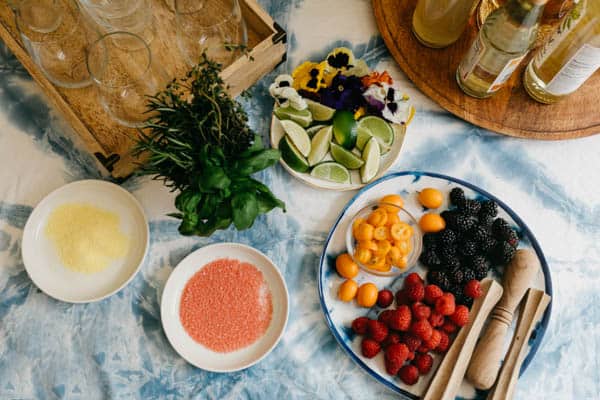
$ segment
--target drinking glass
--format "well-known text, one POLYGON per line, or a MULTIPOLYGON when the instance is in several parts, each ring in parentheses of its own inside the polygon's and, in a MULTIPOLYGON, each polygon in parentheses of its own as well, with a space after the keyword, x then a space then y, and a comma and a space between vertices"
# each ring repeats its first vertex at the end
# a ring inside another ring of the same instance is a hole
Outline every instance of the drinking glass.
POLYGON ((225 67, 232 63, 247 46, 247 31, 238 0, 175 0, 176 24, 176 34, 179 47, 189 65, 192 66, 198 63, 203 52, 211 59, 221 64, 225 67))
POLYGON ((155 29, 153 19, 151 4, 151 0, 79 0, 82 6, 96 23, 107 33, 119 31, 131 32, 139 36, 147 43, 151 43, 155 35, 155 29))
POLYGON ((18 3, 15 16, 16 24, 21 36, 24 46, 46 77, 55 85, 68 88, 82 88, 92 83, 85 64, 86 46, 98 37, 98 33, 85 24, 75 2, 67 0, 23 0, 18 3))
POLYGON ((98 90, 101 105, 118 123, 130 127, 141 127, 150 115, 146 113, 147 107, 147 97, 155 94, 164 88, 168 79, 163 69, 153 61, 150 49, 141 37, 128 32, 113 32, 104 35, 89 46, 87 61, 87 66, 92 79, 98 90))

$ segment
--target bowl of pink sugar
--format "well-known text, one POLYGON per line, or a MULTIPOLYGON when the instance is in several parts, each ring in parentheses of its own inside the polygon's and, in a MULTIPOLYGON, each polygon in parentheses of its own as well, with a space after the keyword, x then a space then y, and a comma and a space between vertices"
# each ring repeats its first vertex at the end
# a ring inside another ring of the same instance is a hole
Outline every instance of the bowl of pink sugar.
POLYGON ((168 279, 161 299, 161 317, 164 330, 169 341, 177 353, 194 366, 214 372, 232 372, 250 367, 267 356, 277 344, 283 333, 287 322, 289 301, 285 282, 277 267, 266 255, 251 247, 234 243, 222 243, 207 246, 196 250, 179 263, 168 279))

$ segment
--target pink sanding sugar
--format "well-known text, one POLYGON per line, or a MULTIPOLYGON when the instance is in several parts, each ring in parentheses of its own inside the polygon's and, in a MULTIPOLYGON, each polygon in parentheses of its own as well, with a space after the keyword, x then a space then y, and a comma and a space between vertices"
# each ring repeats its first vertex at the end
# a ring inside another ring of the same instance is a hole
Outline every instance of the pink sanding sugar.
POLYGON ((273 308, 271 293, 261 271, 251 264, 226 258, 213 261, 194 274, 187 283, 182 293, 180 309, 180 319, 187 333, 197 342, 216 352, 231 352, 250 345, 260 338, 266 331, 271 321, 273 308))

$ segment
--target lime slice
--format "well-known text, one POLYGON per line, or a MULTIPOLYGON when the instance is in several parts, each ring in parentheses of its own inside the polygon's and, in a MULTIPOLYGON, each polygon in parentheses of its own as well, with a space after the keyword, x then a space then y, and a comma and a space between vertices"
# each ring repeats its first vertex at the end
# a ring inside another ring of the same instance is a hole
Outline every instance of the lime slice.
POLYGON ((382 118, 374 116, 367 116, 359 120, 358 125, 358 136, 361 136, 361 145, 367 144, 364 140, 367 135, 375 137, 379 143, 382 155, 383 154, 387 153, 393 144, 395 136, 392 127, 382 118))
POLYGON ((311 151, 308 157, 308 162, 310 166, 313 166, 320 162, 326 155, 329 150, 331 140, 332 140, 332 126, 324 126, 319 132, 315 134, 311 141, 311 151))
POLYGON ((296 147, 291 141, 288 136, 283 136, 279 143, 278 147, 281 152, 282 159, 286 162, 286 164, 294 170, 300 172, 308 172, 309 166, 306 160, 296 147))
POLYGON ((291 141, 305 158, 309 155, 311 149, 311 145, 310 138, 304 128, 299 125, 293 121, 289 120, 282 120, 281 123, 287 135, 291 141))
POLYGON ((334 115, 336 110, 312 100, 306 98, 305 100, 312 115, 312 118, 316 121, 327 121, 331 119, 334 115))
POLYGON ((357 169, 361 167, 364 163, 362 159, 351 152, 336 144, 332 142, 330 146, 331 155, 334 160, 349 169, 357 169))
POLYGON ((347 149, 351 149, 355 147, 357 134, 356 129, 356 122, 354 118, 354 114, 349 111, 341 110, 336 112, 333 118, 333 134, 337 143, 347 149))
POLYGON ((350 174, 348 170, 343 166, 335 162, 325 162, 315 166, 312 170, 310 174, 314 177, 325 180, 338 183, 347 184, 351 184, 350 174))
POLYGON ((380 163, 380 151, 378 142, 375 137, 372 137, 367 143, 364 148, 362 155, 363 160, 365 161, 364 165, 360 169, 360 173, 362 183, 367 183, 373 179, 377 174, 379 169, 380 163))
POLYGON ((356 148, 357 148, 362 151, 364 147, 369 140, 372 136, 370 132, 364 129, 357 129, 357 135, 356 148))
POLYGON ((321 125, 316 125, 306 129, 307 134, 312 138, 317 133, 324 127, 329 126, 327 125, 319 124, 321 125))
POLYGON ((308 127, 313 120, 312 115, 309 109, 299 110, 294 109, 290 107, 278 107, 273 111, 276 117, 281 120, 291 120, 297 123, 302 127, 308 127))

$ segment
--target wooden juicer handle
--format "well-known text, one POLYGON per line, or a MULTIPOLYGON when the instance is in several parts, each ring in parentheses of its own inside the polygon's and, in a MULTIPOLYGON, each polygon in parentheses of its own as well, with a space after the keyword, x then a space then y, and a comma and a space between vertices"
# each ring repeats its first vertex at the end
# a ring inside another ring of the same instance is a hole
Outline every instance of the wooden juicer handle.
POLYGON ((505 339, 508 329, 512 322, 515 310, 529 287, 532 279, 540 269, 539 259, 533 251, 521 249, 517 251, 512 261, 506 268, 503 279, 504 292, 502 297, 492 312, 489 324, 480 339, 475 350, 466 374, 467 378, 477 389, 488 389, 493 386, 500 368, 500 362, 504 353, 504 347, 505 339))

